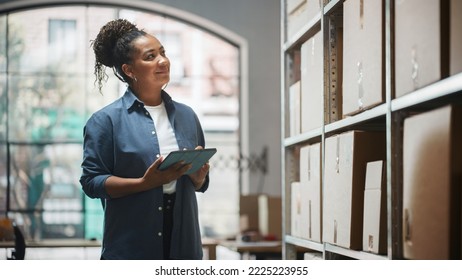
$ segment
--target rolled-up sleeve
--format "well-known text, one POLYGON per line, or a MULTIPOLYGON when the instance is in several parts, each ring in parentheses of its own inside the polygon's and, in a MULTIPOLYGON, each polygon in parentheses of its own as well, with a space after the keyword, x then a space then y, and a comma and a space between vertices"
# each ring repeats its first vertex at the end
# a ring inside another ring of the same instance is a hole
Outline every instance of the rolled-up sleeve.
POLYGON ((195 191, 200 192, 204 193, 208 188, 209 184, 209 174, 207 174, 204 182, 202 186, 197 190, 195 191))
POLYGON ((89 198, 111 199, 104 187, 106 179, 110 176, 113 168, 113 148, 111 123, 109 119, 103 116, 93 115, 88 121, 84 128, 83 160, 82 163, 82 174, 80 180, 81 185, 84 192, 89 198))

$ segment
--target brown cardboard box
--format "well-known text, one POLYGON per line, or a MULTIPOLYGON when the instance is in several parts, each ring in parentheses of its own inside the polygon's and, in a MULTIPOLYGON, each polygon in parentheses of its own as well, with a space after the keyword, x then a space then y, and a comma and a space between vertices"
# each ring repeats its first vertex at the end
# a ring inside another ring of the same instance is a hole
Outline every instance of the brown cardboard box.
POLYGON ((282 239, 282 202, 280 197, 276 197, 265 195, 260 195, 258 198, 258 202, 259 226, 260 232, 264 238, 272 238, 280 240, 282 239))
POLYGON ((344 116, 352 115, 385 102, 384 77, 384 61, 384 0, 378 0, 371 1, 361 0, 346 0, 343 4, 344 8, 343 27, 343 38, 344 42, 343 59, 343 97, 342 110, 344 116))
POLYGON ((308 24, 321 10, 322 6, 322 0, 286 0, 286 12, 288 21, 287 24, 287 32, 288 38, 293 36, 302 29, 304 25, 308 24))
POLYGON ((240 232, 250 231, 258 231, 264 237, 273 237, 280 240, 282 236, 282 206, 280 197, 275 197, 264 194, 255 194, 251 195, 240 195, 240 232))
POLYGON ((321 176, 321 146, 320 142, 312 145, 302 147, 300 150, 300 174, 301 194, 303 199, 301 202, 301 208, 302 218, 301 222, 302 228, 301 233, 301 237, 307 239, 317 242, 322 242, 322 230, 321 219, 322 215, 321 176))
POLYGON ((404 122, 403 163, 403 250, 405 258, 414 259, 461 259, 461 203, 462 173, 462 107, 449 105, 440 108, 407 118, 404 122))
POLYGON ((251 231, 259 231, 258 212, 258 195, 241 195, 239 202, 240 226, 240 232, 251 231))
POLYGON ((449 75, 449 0, 401 0, 395 2, 395 75, 396 89, 395 96, 399 97, 437 81, 449 75))
POLYGON ((362 250, 363 214, 364 192, 366 169, 367 162, 381 160, 385 160, 386 154, 386 150, 385 133, 379 132, 350 131, 345 133, 326 138, 325 157, 325 164, 323 212, 323 242, 334 244, 343 247, 358 250, 362 250))
POLYGON ((301 51, 301 131, 306 132, 321 127, 323 123, 323 48, 322 33, 319 32, 302 44, 301 51))
POLYGON ((363 250, 377 254, 387 254, 387 215, 385 163, 384 161, 367 162, 366 178, 364 198, 364 209, 363 232, 363 250))
POLYGON ((450 31, 451 32, 450 37, 451 58, 450 61, 450 74, 453 75, 462 72, 462 30, 462 1, 458 0, 451 0, 450 8, 451 12, 450 18, 451 22, 450 31))

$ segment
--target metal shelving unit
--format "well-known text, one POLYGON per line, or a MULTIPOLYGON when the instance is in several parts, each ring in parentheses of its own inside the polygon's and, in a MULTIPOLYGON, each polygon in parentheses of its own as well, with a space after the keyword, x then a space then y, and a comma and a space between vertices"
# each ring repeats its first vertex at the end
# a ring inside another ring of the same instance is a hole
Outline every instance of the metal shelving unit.
POLYGON ((384 87, 385 102, 382 104, 355 115, 338 120, 331 120, 326 114, 327 107, 331 105, 330 97, 332 82, 337 78, 331 68, 332 58, 328 56, 332 51, 335 53, 337 46, 329 40, 332 25, 339 24, 339 17, 343 16, 343 0, 324 1, 323 9, 317 16, 310 20, 292 37, 286 38, 285 31, 287 26, 286 9, 286 0, 281 0, 281 63, 283 67, 281 72, 282 146, 282 178, 283 224, 283 259, 295 259, 298 247, 321 252, 325 259, 335 259, 341 257, 356 259, 375 260, 403 259, 403 252, 401 243, 402 237, 402 135, 404 118, 413 113, 427 110, 452 103, 462 103, 462 73, 451 76, 398 98, 394 100, 394 34, 394 0, 385 0, 384 22, 385 26, 384 47, 385 70, 384 87), (290 232, 291 221, 290 204, 290 184, 299 177, 298 171, 299 147, 311 143, 322 143, 321 162, 322 180, 324 184, 324 145, 326 137, 353 129, 376 130, 386 131, 387 229, 387 255, 380 255, 348 249, 327 243, 320 243, 292 236, 290 232), (320 128, 289 137, 287 132, 288 120, 286 113, 288 109, 288 93, 292 75, 290 67, 291 55, 300 48, 301 44, 313 36, 318 30, 323 34, 324 52, 324 125, 320 128))

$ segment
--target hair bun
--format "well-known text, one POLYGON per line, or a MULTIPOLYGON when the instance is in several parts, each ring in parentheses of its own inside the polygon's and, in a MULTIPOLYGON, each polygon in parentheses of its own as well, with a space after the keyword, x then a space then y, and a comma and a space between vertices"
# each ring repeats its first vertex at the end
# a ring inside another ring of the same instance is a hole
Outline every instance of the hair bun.
POLYGON ((95 55, 97 64, 98 62, 108 67, 114 67, 113 51, 114 47, 119 39, 123 37, 126 34, 132 31, 137 31, 138 29, 135 25, 127 20, 123 19, 117 19, 109 22, 101 28, 96 38, 92 43, 93 48, 95 55))

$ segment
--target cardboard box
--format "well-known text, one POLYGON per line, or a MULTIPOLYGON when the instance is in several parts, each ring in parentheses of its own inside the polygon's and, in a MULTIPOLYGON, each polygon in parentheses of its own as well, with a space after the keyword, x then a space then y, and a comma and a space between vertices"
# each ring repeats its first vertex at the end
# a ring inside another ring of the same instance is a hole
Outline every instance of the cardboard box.
POLYGON ((323 3, 319 0, 287 0, 286 3, 287 32, 288 39, 293 36, 302 29, 304 25, 308 24, 311 20, 315 18, 317 14, 321 12, 322 7, 323 3))
POLYGON ((343 48, 343 92, 342 111, 344 116, 352 115, 381 104, 385 101, 385 88, 384 39, 384 0, 367 1, 363 0, 346 0, 343 4, 344 9, 343 26, 343 48))
POLYGON ((296 237, 300 237, 302 236, 301 231, 302 214, 301 205, 302 201, 301 186, 300 182, 292 182, 291 185, 291 231, 290 235, 296 237))
POLYGON ((381 160, 385 160, 386 154, 386 141, 385 133, 379 132, 351 131, 326 138, 325 145, 325 163, 323 213, 323 242, 334 244, 339 246, 356 250, 362 250, 364 188, 365 184, 366 166, 367 162, 381 160))
POLYGON ((289 100, 290 104, 289 105, 289 124, 290 130, 289 132, 290 136, 295 136, 300 134, 301 128, 301 96, 300 81, 297 82, 290 86, 289 91, 289 100))
POLYGON ((301 132, 307 132, 314 129, 319 128, 323 125, 323 54, 323 48, 322 33, 319 32, 302 44, 301 49, 301 132))
POLYGON ((395 96, 399 97, 449 76, 449 0, 401 0, 395 2, 395 75, 396 89, 395 96))
POLYGON ((322 197, 321 193, 322 188, 321 181, 321 143, 317 143, 311 145, 302 147, 300 150, 300 173, 301 195, 302 199, 301 204, 301 233, 300 237, 317 242, 322 242, 322 197))
POLYGON ((264 237, 279 239, 280 240, 282 236, 282 205, 280 197, 275 197, 264 194, 255 194, 251 195, 240 195, 240 232, 253 231, 258 231, 264 237))
POLYGON ((274 197, 266 195, 260 195, 258 198, 258 206, 259 228, 260 232, 264 238, 282 240, 282 202, 280 197, 274 197))
POLYGON ((453 75, 462 72, 462 34, 461 30, 462 26, 462 16, 461 18, 462 10, 462 1, 458 0, 452 0, 450 6, 451 13, 450 18, 451 22, 450 31, 451 32, 450 37, 451 58, 450 61, 450 74, 453 75))
POLYGON ((462 113, 461 106, 448 105, 443 107, 404 119, 403 160, 403 249, 404 257, 410 259, 461 259, 461 212, 462 166, 462 113))
POLYGON ((363 239, 363 250, 377 254, 387 254, 387 211, 386 188, 386 168, 384 161, 376 161, 367 163, 366 177, 364 199, 363 239))

